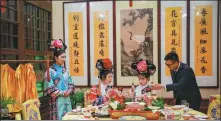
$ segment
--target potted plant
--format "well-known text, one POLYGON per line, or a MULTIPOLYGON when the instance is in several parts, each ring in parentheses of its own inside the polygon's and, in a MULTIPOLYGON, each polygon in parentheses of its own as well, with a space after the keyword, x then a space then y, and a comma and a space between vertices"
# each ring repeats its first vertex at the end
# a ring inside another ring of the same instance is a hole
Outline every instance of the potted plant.
POLYGON ((0 99, 0 105, 1 113, 1 117, 7 117, 9 112, 7 106, 9 104, 15 104, 15 100, 11 97, 2 97, 4 98, 0 99))
POLYGON ((78 90, 70 96, 71 101, 72 105, 72 107, 74 107, 75 108, 77 103, 81 103, 83 108, 84 106, 84 94, 86 90, 84 89, 80 89, 78 90))

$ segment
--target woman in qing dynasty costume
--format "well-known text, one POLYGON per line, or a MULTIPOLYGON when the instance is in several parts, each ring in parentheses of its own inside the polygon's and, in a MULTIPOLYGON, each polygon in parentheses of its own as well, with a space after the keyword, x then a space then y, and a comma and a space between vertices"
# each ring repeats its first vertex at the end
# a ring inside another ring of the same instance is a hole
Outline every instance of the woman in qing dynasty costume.
POLYGON ((110 84, 112 81, 113 77, 112 64, 111 60, 107 58, 108 59, 101 59, 97 60, 96 67, 99 71, 99 76, 98 74, 99 81, 98 79, 99 83, 99 89, 100 93, 97 97, 93 103, 93 105, 99 105, 103 104, 108 101, 108 97, 107 94, 108 90, 112 89, 112 86, 110 84))
POLYGON ((65 51, 67 47, 66 46, 62 41, 61 39, 57 40, 53 40, 49 45, 50 46, 49 48, 53 50, 54 58, 54 64, 49 68, 45 74, 44 95, 46 95, 50 97, 49 104, 49 108, 50 112, 49 114, 50 120, 62 120, 63 117, 66 113, 71 111, 72 109, 70 98, 69 96, 73 93, 75 89, 73 81, 65 67, 64 64, 66 58, 65 51))
POLYGON ((132 63, 131 68, 137 71, 138 75, 138 78, 139 84, 140 85, 136 86, 133 84, 131 89, 129 93, 131 94, 129 95, 131 95, 137 99, 141 98, 143 95, 149 92, 151 92, 152 88, 150 87, 152 87, 150 81, 150 75, 153 75, 154 74, 156 70, 156 66, 148 61, 149 60, 143 60, 141 59, 140 61, 136 63, 132 63))

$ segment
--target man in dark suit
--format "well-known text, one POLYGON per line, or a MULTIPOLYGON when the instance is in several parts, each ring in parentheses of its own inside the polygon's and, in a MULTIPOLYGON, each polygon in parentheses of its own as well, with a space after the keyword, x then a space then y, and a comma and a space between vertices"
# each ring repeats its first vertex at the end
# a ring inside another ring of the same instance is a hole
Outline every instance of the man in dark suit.
POLYGON ((153 88, 157 89, 157 88, 159 89, 163 87, 167 90, 165 91, 173 91, 174 97, 176 100, 176 104, 179 105, 181 104, 181 100, 185 100, 189 103, 189 107, 194 109, 195 110, 199 110, 200 108, 200 104, 202 99, 201 96, 200 91, 197 84, 194 72, 190 66, 179 61, 179 59, 178 55, 174 52, 171 52, 167 54, 164 59, 166 61, 165 63, 170 70, 173 83, 173 84, 164 85, 158 84, 153 87, 153 88))

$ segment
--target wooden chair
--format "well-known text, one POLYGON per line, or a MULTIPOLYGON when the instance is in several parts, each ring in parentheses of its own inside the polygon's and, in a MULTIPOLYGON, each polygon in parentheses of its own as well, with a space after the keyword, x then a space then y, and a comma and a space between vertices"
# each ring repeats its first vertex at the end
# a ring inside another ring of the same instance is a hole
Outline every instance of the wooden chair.
POLYGON ((40 112, 39 110, 40 104, 39 100, 30 100, 26 101, 26 102, 22 104, 22 114, 23 120, 41 120, 40 112))
POLYGON ((208 110, 207 115, 208 115, 210 119, 216 120, 220 120, 221 116, 220 118, 220 106, 221 108, 220 101, 220 95, 211 95, 210 97, 208 110))

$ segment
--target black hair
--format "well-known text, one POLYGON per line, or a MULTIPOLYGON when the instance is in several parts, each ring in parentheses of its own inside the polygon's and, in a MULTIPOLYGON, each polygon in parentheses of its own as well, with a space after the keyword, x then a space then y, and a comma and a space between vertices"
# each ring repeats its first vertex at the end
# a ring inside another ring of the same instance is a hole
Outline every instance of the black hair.
POLYGON ((139 72, 137 68, 138 63, 141 61, 143 61, 143 59, 141 59, 141 60, 135 63, 133 63, 131 64, 131 68, 137 71, 138 75, 144 76, 145 78, 149 78, 151 74, 152 76, 154 74, 156 70, 156 66, 148 61, 149 60, 145 60, 148 68, 147 69, 145 72, 139 72))
POLYGON ((179 61, 179 58, 176 52, 171 52, 167 54, 164 58, 164 60, 170 60, 175 61, 179 61))
POLYGON ((52 51, 54 52, 53 55, 54 55, 53 59, 55 63, 55 55, 57 57, 66 52, 63 50, 58 50, 60 51, 57 50, 52 51))
POLYGON ((100 71, 100 72, 99 76, 100 74, 99 78, 103 81, 106 79, 108 74, 113 74, 113 71, 111 70, 104 70, 100 71))
POLYGON ((142 72, 144 73, 139 73, 138 71, 138 77, 140 75, 146 78, 149 78, 150 77, 150 73, 145 72, 147 73, 142 72))
MULTIPOLYGON (((104 64, 103 59, 98 59, 96 63, 96 67, 99 71, 98 79, 99 77, 102 81, 106 79, 108 74, 111 74, 109 73, 113 74, 112 68, 113 67, 109 68, 105 68, 104 64)), ((110 63, 112 67, 112 64, 112 63, 109 59, 110 62, 109 65, 110 63)))
POLYGON ((53 51, 53 60, 55 63, 55 55, 57 57, 64 53, 66 52, 64 51, 68 48, 67 47, 64 42, 60 39, 59 39, 62 43, 62 47, 57 47, 53 45, 52 46, 52 41, 55 41, 55 39, 51 39, 53 40, 48 40, 48 49, 51 51, 53 51))

